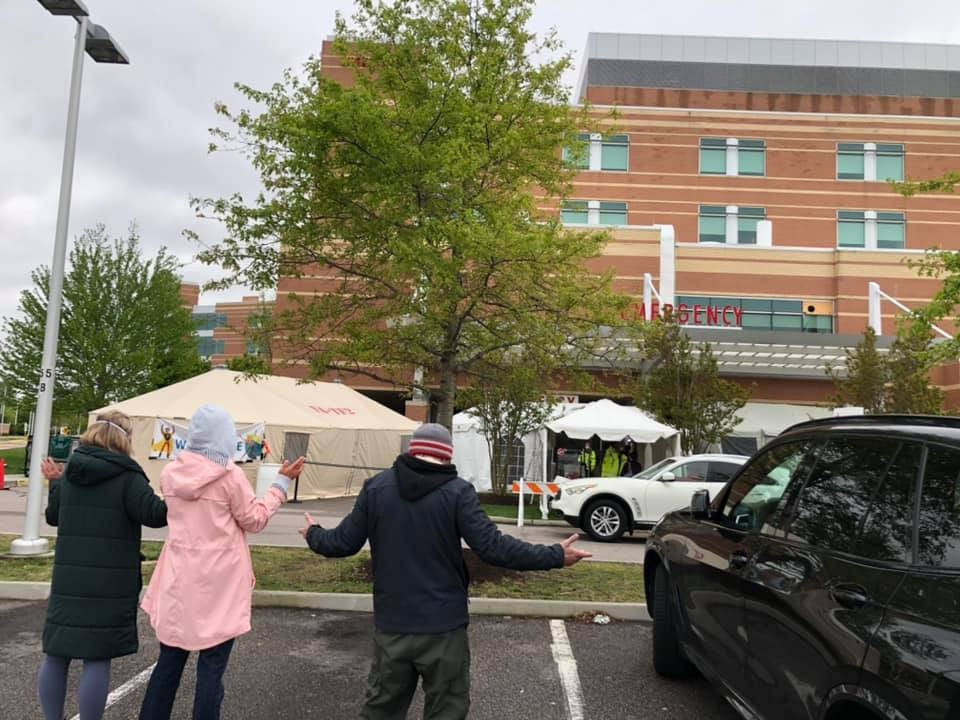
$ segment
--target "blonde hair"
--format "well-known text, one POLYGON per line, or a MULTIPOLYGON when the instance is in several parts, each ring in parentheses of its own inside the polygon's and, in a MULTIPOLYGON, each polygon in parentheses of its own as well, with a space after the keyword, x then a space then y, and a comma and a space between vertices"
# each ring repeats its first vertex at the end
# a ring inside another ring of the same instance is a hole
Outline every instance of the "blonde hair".
POLYGON ((133 426, 131 420, 126 414, 116 410, 99 413, 80 439, 80 444, 100 447, 121 454, 132 456, 132 442, 131 438, 133 426))

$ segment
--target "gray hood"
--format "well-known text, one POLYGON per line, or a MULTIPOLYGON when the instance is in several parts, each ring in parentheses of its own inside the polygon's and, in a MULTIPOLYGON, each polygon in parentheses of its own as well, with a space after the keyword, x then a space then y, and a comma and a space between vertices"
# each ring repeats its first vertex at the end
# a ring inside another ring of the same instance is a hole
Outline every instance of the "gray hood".
POLYGON ((201 407, 194 413, 190 424, 188 441, 185 450, 202 456, 223 467, 227 467, 233 461, 237 444, 237 436, 235 424, 229 413, 220 406, 209 404, 201 407))

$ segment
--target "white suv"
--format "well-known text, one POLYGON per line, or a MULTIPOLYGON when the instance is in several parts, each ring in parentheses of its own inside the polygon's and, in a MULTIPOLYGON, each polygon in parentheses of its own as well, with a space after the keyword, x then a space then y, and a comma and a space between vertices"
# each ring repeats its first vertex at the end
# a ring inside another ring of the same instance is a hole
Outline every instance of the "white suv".
POLYGON ((586 531, 592 539, 609 542, 616 541, 627 531, 652 529, 664 514, 688 506, 693 492, 700 489, 709 489, 711 498, 716 496, 729 480, 749 458, 741 455, 702 454, 683 457, 669 457, 632 477, 592 477, 575 479, 562 483, 559 495, 550 502, 551 508, 562 512, 567 522, 586 531))

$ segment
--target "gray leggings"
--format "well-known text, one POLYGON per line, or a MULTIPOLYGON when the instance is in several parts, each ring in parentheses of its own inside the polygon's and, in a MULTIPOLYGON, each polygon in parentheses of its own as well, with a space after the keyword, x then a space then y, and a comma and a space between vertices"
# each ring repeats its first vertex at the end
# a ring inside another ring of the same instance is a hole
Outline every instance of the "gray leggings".
MULTIPOLYGON (((102 720, 110 683, 110 659, 105 660, 85 660, 78 690, 79 715, 81 720, 102 720)), ((46 720, 63 720, 68 671, 71 659, 55 656, 45 655, 39 671, 38 684, 40 703, 46 720)))

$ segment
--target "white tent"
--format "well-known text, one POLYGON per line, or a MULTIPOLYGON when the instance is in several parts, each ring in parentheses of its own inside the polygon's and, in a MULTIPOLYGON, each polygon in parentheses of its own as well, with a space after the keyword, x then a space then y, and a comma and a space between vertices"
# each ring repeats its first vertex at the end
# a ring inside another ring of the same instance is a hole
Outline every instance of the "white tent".
POLYGON ((834 412, 828 408, 806 405, 754 402, 748 402, 736 412, 741 421, 721 443, 722 450, 729 452, 734 451, 749 455, 796 423, 830 416, 834 412))
MULTIPOLYGON (((218 404, 230 412, 237 426, 263 422, 266 427, 266 438, 271 451, 266 462, 281 462, 286 442, 304 445, 309 463, 300 478, 299 497, 308 498, 345 496, 358 493, 363 480, 391 464, 402 449, 404 440, 419 424, 342 384, 321 382, 301 383, 293 378, 273 376, 245 380, 242 373, 218 369, 90 413, 90 420, 105 409, 118 409, 130 416, 134 425, 133 443, 135 456, 156 488, 165 461, 148 459, 157 417, 185 424, 200 405, 208 403, 218 404)), ((248 463, 243 466, 249 475, 255 475, 258 463, 248 463)))
MULTIPOLYGON (((489 448, 481 419, 468 410, 453 415, 453 424, 454 462, 460 476, 473 484, 478 491, 490 490, 492 486, 489 448)), ((545 427, 528 434, 521 439, 524 449, 524 477, 531 480, 541 472, 547 447, 545 427)), ((556 419, 585 406, 581 403, 569 404, 562 403, 553 406, 547 420, 556 419)))
MULTIPOLYGON (((643 466, 648 467, 657 459, 672 454, 680 454, 680 436, 676 429, 660 423, 636 407, 620 405, 608 399, 601 399, 545 424, 545 428, 556 434, 564 434, 571 439, 588 440, 595 435, 605 442, 617 442, 629 438, 636 444, 644 446, 643 466)), ((547 458, 544 452, 541 477, 547 477, 547 458)))

